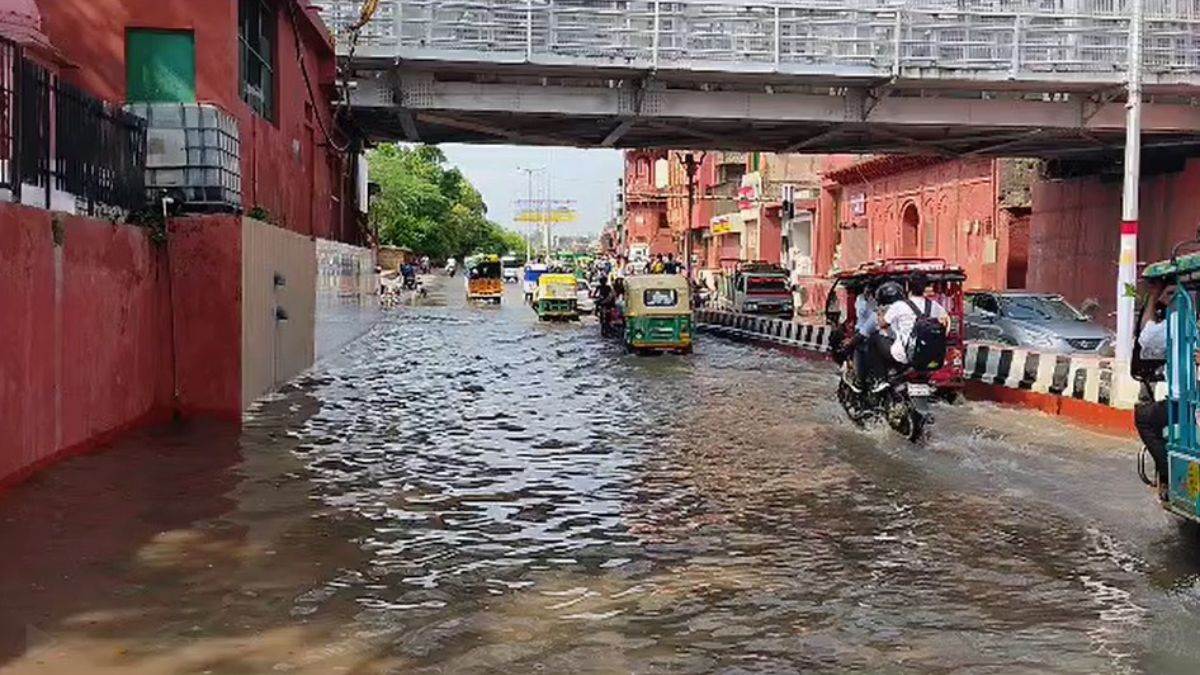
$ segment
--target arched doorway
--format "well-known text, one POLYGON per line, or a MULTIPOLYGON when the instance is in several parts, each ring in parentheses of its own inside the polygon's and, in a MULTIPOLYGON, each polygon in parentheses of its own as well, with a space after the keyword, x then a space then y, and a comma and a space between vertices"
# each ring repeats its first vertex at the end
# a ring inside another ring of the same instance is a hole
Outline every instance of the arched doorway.
POLYGON ((920 224, 920 216, 915 203, 909 202, 903 207, 901 222, 901 254, 905 256, 917 256, 919 252, 919 241, 918 237, 920 224))

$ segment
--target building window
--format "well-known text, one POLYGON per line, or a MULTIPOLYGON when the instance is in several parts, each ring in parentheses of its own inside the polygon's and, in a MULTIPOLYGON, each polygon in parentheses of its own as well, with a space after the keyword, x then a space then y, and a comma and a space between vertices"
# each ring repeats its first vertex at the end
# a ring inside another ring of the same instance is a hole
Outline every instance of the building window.
POLYGON ((126 99, 131 102, 155 102, 194 103, 196 98, 195 42, 193 33, 186 31, 169 31, 138 29, 130 29, 126 35, 126 64, 127 68, 126 99))
POLYGON ((275 76, 276 16, 274 0, 239 0, 239 61, 241 97, 258 115, 273 121, 275 117, 275 76))

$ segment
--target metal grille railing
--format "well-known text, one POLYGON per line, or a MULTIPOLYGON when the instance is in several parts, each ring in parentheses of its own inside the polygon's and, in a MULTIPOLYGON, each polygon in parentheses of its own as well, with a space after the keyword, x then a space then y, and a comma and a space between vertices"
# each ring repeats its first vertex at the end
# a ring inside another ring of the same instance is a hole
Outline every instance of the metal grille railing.
POLYGON ((142 206, 145 200, 146 124, 141 118, 109 105, 72 86, 59 82, 54 85, 55 102, 56 144, 54 175, 58 189, 81 197, 87 202, 89 212, 94 212, 98 203, 133 210, 142 206))
MULTIPOLYGON (((867 0, 742 1, 684 0, 383 0, 373 21, 361 30, 356 41, 361 52, 435 52, 506 60, 554 57, 653 67, 688 67, 822 68, 830 73, 934 69, 983 79, 1061 73, 1110 74, 1127 71, 1131 5, 1129 0, 867 0)), ((1148 74, 1200 77, 1200 0, 1144 0, 1144 68, 1148 74)), ((327 24, 345 41, 347 28, 359 19, 362 0, 317 0, 327 24)))
POLYGON ((146 124, 143 120, 61 81, 46 69, 22 56, 20 48, 10 41, 0 39, 0 188, 6 189, 14 201, 22 201, 22 185, 40 188, 44 196, 44 206, 50 208, 54 190, 68 193, 84 204, 87 212, 94 215, 101 206, 133 211, 145 203, 146 124))

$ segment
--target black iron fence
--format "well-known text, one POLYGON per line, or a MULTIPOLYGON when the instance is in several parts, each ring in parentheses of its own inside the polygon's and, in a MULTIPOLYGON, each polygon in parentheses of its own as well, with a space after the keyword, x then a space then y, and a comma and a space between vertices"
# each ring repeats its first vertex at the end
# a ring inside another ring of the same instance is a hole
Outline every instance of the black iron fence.
POLYGON ((24 57, 19 46, 0 37, 0 188, 8 191, 13 201, 34 202, 29 194, 21 194, 31 187, 37 189, 39 199, 50 209, 54 191, 72 195, 88 214, 93 214, 105 207, 132 211, 141 208, 145 201, 146 125, 144 120, 64 82, 38 64, 24 57))

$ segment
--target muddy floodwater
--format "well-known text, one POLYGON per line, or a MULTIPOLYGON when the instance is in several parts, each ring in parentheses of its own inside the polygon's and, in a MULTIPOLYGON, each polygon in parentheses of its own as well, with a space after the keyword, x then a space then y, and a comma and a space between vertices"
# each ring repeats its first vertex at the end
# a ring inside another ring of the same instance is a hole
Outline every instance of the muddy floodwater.
POLYGON ((637 357, 599 338, 596 324, 539 324, 513 287, 501 308, 465 306, 459 280, 440 279, 426 306, 397 307, 361 339, 253 409, 242 431, 199 423, 136 434, 105 451, 62 463, 0 497, 0 672, 25 673, 377 673, 664 673, 837 671, 902 672, 1198 672, 1200 662, 1200 537, 1161 514, 1133 472, 1136 442, 1087 432, 1044 416, 975 402, 941 409, 929 443, 916 448, 884 430, 862 432, 845 423, 832 396, 834 377, 829 364, 704 334, 692 356, 637 357))

